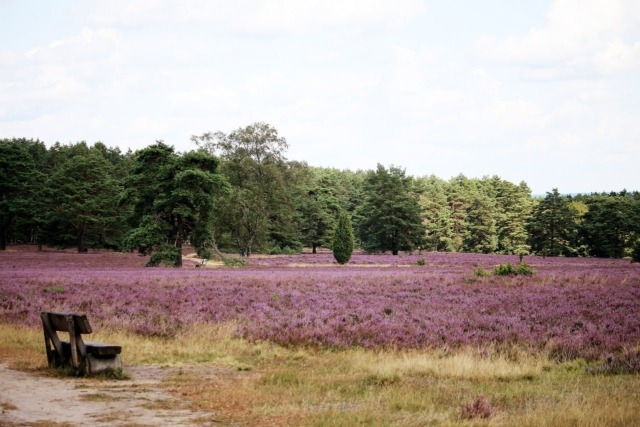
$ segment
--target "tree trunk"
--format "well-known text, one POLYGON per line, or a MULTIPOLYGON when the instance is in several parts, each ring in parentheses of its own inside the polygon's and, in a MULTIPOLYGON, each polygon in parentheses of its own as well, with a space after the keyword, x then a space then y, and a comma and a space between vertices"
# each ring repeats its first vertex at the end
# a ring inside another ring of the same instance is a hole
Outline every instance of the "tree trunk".
POLYGON ((316 251, 317 246, 314 242, 312 245, 312 253, 315 254, 317 253, 317 249, 316 251))
POLYGON ((177 233, 175 245, 177 249, 177 252, 175 264, 176 267, 182 267, 182 251, 183 239, 184 221, 182 215, 178 215, 177 220, 177 233))
POLYGON ((86 231, 85 227, 81 227, 78 232, 78 250, 77 248, 78 253, 82 253, 87 252, 86 248, 85 247, 85 237, 86 231))
POLYGON ((394 235, 392 239, 391 246, 392 251, 392 255, 396 256, 399 252, 399 243, 397 237, 394 235))
POLYGON ((7 243, 8 237, 8 228, 3 226, 2 225, 2 229, 0 231, 0 250, 6 250, 7 243))
POLYGON ((0 224, 0 250, 6 250, 6 248, 8 244, 9 230, 9 225, 11 221, 11 215, 6 215, 2 218, 2 222, 0 224))

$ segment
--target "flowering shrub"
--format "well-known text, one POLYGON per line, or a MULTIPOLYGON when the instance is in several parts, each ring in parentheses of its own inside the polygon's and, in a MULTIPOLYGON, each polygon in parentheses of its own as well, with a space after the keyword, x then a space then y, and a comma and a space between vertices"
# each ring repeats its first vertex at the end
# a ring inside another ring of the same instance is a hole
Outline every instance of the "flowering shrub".
POLYGON ((39 311, 50 310, 85 312, 97 327, 111 327, 146 335, 170 336, 198 324, 234 321, 238 326, 238 334, 249 339, 264 339, 287 345, 423 348, 522 344, 529 347, 551 349, 561 358, 583 357, 594 359, 640 344, 640 267, 627 261, 581 258, 528 258, 538 273, 533 277, 489 276, 478 282, 468 282, 469 270, 513 261, 514 257, 496 255, 429 253, 429 269, 416 265, 420 255, 391 256, 354 254, 349 268, 339 267, 330 254, 251 258, 246 266, 238 268, 144 268, 148 259, 134 254, 106 253, 75 254, 63 252, 0 252, 0 321, 39 326, 39 311))
POLYGON ((484 397, 480 396, 470 403, 465 405, 461 408, 461 415, 463 419, 470 419, 479 418, 484 419, 491 418, 496 412, 495 408, 491 406, 491 404, 484 397))

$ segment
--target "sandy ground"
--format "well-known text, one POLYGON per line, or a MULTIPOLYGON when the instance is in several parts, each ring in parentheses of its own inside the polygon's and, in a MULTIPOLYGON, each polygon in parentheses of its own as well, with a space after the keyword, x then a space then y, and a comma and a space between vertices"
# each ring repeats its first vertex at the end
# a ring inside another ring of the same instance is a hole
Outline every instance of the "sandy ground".
POLYGON ((189 425, 206 426, 221 425, 212 414, 185 409, 174 409, 182 406, 174 397, 163 390, 159 382, 173 370, 154 366, 132 367, 125 371, 131 376, 131 380, 96 380, 77 378, 50 378, 33 373, 17 371, 0 364, 0 426, 79 426, 88 424, 94 426, 172 426, 189 425))

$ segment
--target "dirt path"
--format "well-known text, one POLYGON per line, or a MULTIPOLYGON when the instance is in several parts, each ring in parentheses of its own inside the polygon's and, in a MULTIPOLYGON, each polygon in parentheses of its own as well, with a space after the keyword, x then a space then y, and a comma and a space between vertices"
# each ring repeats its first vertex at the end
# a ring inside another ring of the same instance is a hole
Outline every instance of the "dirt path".
POLYGON ((185 408, 179 409, 182 405, 174 397, 162 390, 160 383, 170 370, 154 366, 140 367, 132 367, 126 370, 132 379, 123 381, 99 381, 88 379, 65 378, 61 379, 39 376, 35 374, 13 370, 0 363, 0 426, 27 426, 32 425, 79 426, 89 424, 93 426, 169 426, 190 425, 205 426, 220 425, 210 413, 196 412, 185 408))

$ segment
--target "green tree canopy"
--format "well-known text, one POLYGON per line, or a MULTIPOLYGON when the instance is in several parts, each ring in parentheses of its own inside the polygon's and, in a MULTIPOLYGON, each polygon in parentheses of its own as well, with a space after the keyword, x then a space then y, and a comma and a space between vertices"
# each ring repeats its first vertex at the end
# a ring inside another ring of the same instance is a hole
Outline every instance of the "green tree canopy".
POLYGON ((448 201, 447 196, 447 191, 448 183, 434 176, 429 177, 420 179, 418 182, 422 189, 420 197, 420 201, 423 208, 424 223, 426 228, 425 245, 426 249, 434 251, 454 251, 452 233, 453 223, 448 201))
POLYGON ((529 240, 532 250, 536 253, 548 256, 576 256, 576 250, 575 244, 576 240, 576 212, 572 208, 569 199, 559 194, 558 190, 554 188, 551 192, 547 192, 547 196, 534 207, 532 216, 528 226, 529 236, 529 240))
MULTIPOLYGON (((161 262, 177 266, 182 266, 182 244, 191 237, 193 242, 202 244, 211 241, 204 237, 211 225, 215 195, 227 189, 226 179, 217 173, 218 159, 203 150, 191 151, 183 154, 175 153, 174 148, 160 141, 155 144, 137 152, 134 158, 134 164, 132 172, 127 183, 127 198, 134 207, 134 220, 137 226, 131 230, 126 241, 127 246, 152 255, 152 265, 161 262)), ((195 246, 199 252, 206 251, 206 247, 195 246)))
POLYGON ((357 233, 363 249, 369 252, 380 252, 391 251, 393 255, 397 255, 400 251, 411 251, 422 246, 425 234, 425 227, 422 221, 419 196, 415 190, 412 177, 406 177, 404 169, 392 166, 388 169, 378 163, 377 170, 368 172, 366 177, 364 191, 364 199, 361 206, 357 211, 357 233))
POLYGON ((217 211, 217 225, 222 241, 232 243, 241 255, 248 256, 256 250, 301 249, 300 218, 295 202, 295 193, 299 190, 295 181, 300 166, 287 162, 284 153, 288 147, 285 138, 279 136, 277 130, 268 124, 260 122, 233 131, 227 135, 222 132, 210 133, 192 137, 194 143, 212 153, 218 153, 223 160, 221 171, 228 179, 233 188, 230 195, 220 200, 217 211))
POLYGON ((481 190, 471 193, 470 202, 467 208, 467 213, 466 217, 467 225, 464 233, 463 248, 466 252, 487 253, 493 253, 497 247, 496 212, 495 202, 481 190))
POLYGON ((603 195, 596 194, 581 198, 587 207, 579 226, 579 232, 583 242, 588 247, 589 256, 620 258, 630 254, 635 243, 636 231, 640 218, 637 214, 636 201, 629 195, 603 195))
POLYGON ((9 240, 9 230, 18 217, 24 221, 31 221, 37 214, 36 201, 43 186, 43 178, 36 168, 36 164, 31 150, 32 146, 38 146, 38 142, 28 141, 24 139, 1 139, 0 144, 0 250, 5 250, 9 240))
POLYGON ((109 242, 109 238, 113 235, 121 213, 116 209, 122 188, 117 181, 113 179, 113 167, 102 155, 99 150, 89 148, 83 144, 76 153, 62 161, 48 180, 46 196, 52 209, 47 220, 48 225, 47 242, 64 246, 77 245, 78 252, 85 252, 89 246, 98 247, 115 246, 115 242, 109 242))

